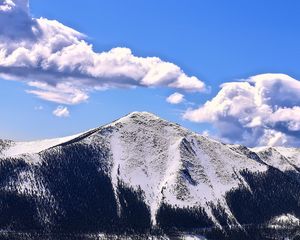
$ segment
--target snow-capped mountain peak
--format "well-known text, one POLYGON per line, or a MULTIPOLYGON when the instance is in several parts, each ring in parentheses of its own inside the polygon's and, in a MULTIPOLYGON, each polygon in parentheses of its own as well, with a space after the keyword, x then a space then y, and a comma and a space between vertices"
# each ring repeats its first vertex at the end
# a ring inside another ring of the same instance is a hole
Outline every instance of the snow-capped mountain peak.
POLYGON ((95 170, 108 178, 113 192, 119 218, 124 212, 128 199, 124 202, 124 197, 120 191, 121 186, 126 186, 142 196, 142 200, 149 210, 149 214, 153 225, 159 224, 161 211, 166 208, 183 209, 202 209, 204 214, 216 227, 226 224, 239 226, 243 222, 234 205, 235 194, 241 192, 239 197, 248 196, 256 196, 255 184, 262 184, 251 180, 259 176, 268 179, 269 174, 275 169, 277 174, 288 172, 297 173, 300 165, 300 153, 299 149, 277 148, 257 148, 251 149, 244 146, 224 144, 193 132, 177 124, 166 121, 151 113, 145 112, 133 112, 124 117, 106 125, 70 137, 31 142, 0 141, 0 160, 5 161, 14 161, 21 158, 28 167, 18 175, 16 183, 18 194, 33 193, 46 198, 54 199, 56 208, 60 208, 59 202, 55 202, 55 195, 49 185, 54 184, 56 177, 63 177, 62 184, 71 176, 79 171, 79 178, 83 175, 89 176, 95 170), (44 182, 49 170, 30 170, 38 168, 46 168, 55 164, 51 169, 56 169, 52 178, 44 182), (76 164, 98 166, 94 169, 81 167, 74 169, 75 173, 69 172, 76 164), (40 171, 45 175, 39 177, 40 171), (225 224, 223 218, 227 219, 225 224))

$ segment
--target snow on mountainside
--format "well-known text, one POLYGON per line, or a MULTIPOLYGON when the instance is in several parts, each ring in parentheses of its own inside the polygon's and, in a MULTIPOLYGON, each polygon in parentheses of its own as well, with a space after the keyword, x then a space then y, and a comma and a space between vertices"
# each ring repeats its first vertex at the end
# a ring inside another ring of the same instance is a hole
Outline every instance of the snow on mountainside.
POLYGON ((300 220, 296 217, 290 214, 284 214, 279 216, 278 216, 274 218, 270 221, 270 224, 276 227, 277 226, 283 225, 292 226, 294 225, 299 226, 300 224, 300 220))
MULTIPOLYGON (((148 204, 151 206, 152 214, 152 220, 155 221, 155 212, 158 208, 162 200, 172 205, 183 206, 193 206, 200 205, 206 209, 208 215, 212 217, 210 203, 218 204, 219 203, 230 213, 224 198, 226 192, 232 189, 244 184, 243 178, 239 173, 240 170, 249 168, 252 171, 266 171, 267 169, 265 165, 252 158, 251 152, 244 153, 245 149, 238 146, 234 147, 223 144, 191 132, 175 124, 170 123, 148 113, 134 113, 114 123, 116 130, 112 135, 112 148, 115 169, 118 169, 120 178, 126 183, 132 186, 139 186, 144 190, 148 204)), ((116 172, 111 174, 115 176, 116 172)))
POLYGON ((300 149, 295 148, 275 147, 259 147, 251 149, 259 155, 259 156, 265 163, 282 171, 297 171, 299 170, 300 162, 300 149))
MULTIPOLYGON (((238 225, 238 221, 228 205, 226 198, 226 193, 240 188, 252 190, 242 172, 247 171, 253 173, 266 173, 270 165, 282 171, 297 171, 297 166, 300 166, 300 149, 276 148, 258 148, 250 149, 243 146, 224 144, 192 132, 178 125, 164 120, 150 113, 144 112, 134 112, 112 123, 90 131, 70 137, 32 142, 0 142, 0 159, 12 158, 22 155, 27 162, 41 165, 43 154, 60 152, 63 147, 76 143, 93 148, 104 149, 107 153, 103 163, 107 169, 113 187, 119 210, 121 209, 121 199, 118 199, 118 185, 120 181, 136 190, 142 189, 145 199, 145 203, 149 206, 152 222, 156 224, 156 214, 162 203, 178 207, 186 207, 201 206, 212 221, 218 226, 220 224, 213 211, 216 206, 221 207, 229 217, 231 223, 238 225)), ((29 182, 19 188, 24 192, 24 188, 33 188, 29 182)), ((35 181, 31 181, 36 185, 35 181)))
POLYGON ((80 136, 84 134, 85 133, 82 133, 66 137, 36 141, 24 142, 4 141, 0 141, 0 153, 0 158, 8 157, 15 157, 19 155, 26 154, 34 154, 58 145, 67 142, 80 136))

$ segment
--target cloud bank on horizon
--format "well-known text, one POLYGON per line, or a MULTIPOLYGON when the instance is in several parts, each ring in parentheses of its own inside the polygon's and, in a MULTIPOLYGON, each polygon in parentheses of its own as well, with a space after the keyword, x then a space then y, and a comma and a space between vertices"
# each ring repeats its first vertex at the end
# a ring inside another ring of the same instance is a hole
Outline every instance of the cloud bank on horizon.
POLYGON ((249 146, 276 146, 280 145, 293 146, 300 146, 300 81, 284 74, 261 74, 250 78, 241 82, 232 82, 221 85, 221 90, 213 99, 196 109, 190 109, 185 112, 184 118, 195 122, 206 122, 211 123, 218 129, 220 137, 226 141, 233 143, 240 143, 249 146))
POLYGON ((93 50, 93 46, 85 41, 85 35, 54 20, 31 18, 28 0, 0 0, 0 77, 11 80, 17 80, 26 82, 33 89, 26 91, 42 99, 62 104, 72 105, 81 103, 87 100, 91 91, 113 88, 148 87, 166 87, 188 91, 205 91, 205 84, 196 77, 186 75, 181 68, 172 63, 163 61, 157 57, 138 57, 133 55, 130 49, 117 47, 105 52, 98 53, 93 50))
MULTIPOLYGON (((130 49, 117 47, 105 52, 95 52, 92 45, 87 42, 85 35, 56 21, 43 18, 33 18, 30 13, 28 0, 0 0, 0 77, 7 80, 13 80, 25 82, 30 88, 27 92, 47 101, 58 103, 60 105, 52 113, 58 117, 69 117, 70 113, 67 107, 61 105, 74 105, 82 103, 88 100, 90 92, 115 88, 152 87, 166 87, 178 91, 165 99, 171 104, 179 104, 184 102, 186 98, 180 91, 201 92, 206 89, 205 83, 194 76, 189 76, 178 66, 155 57, 142 57, 134 56, 130 49)), ((223 84, 218 94, 209 101, 195 109, 187 109, 183 116, 187 120, 201 123, 206 122, 211 123, 218 131, 218 138, 233 143, 240 143, 250 146, 271 145, 300 146, 300 82, 292 77, 282 74, 262 74, 237 82, 231 82, 223 84)))

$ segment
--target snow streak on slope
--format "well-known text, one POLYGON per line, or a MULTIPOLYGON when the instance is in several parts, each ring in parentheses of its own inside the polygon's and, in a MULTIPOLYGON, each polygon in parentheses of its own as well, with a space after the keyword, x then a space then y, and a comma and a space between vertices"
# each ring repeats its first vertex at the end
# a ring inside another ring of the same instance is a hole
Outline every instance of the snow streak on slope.
POLYGON ((162 201, 171 205, 184 207, 191 206, 200 206, 206 209, 208 215, 213 219, 211 211, 211 206, 220 204, 227 212, 229 216, 233 217, 227 205, 225 198, 226 192, 245 184, 239 171, 246 169, 253 171, 267 171, 266 165, 257 161, 253 156, 254 153, 248 150, 246 155, 244 148, 239 146, 228 146, 193 133, 175 124, 163 120, 149 113, 133 113, 108 126, 113 129, 110 139, 111 147, 113 158, 113 165, 111 176, 113 184, 116 189, 118 180, 136 188, 140 187, 145 192, 145 199, 151 210, 152 220, 155 224, 155 215, 162 201))
POLYGON ((184 131, 180 132, 178 126, 167 122, 149 113, 133 113, 119 120, 111 125, 114 129, 110 140, 113 157, 113 163, 112 178, 113 184, 116 188, 118 179, 131 186, 136 188, 140 187, 145 192, 145 199, 151 210, 152 216, 152 221, 155 222, 155 214, 160 204, 162 197, 162 190, 168 181, 174 181, 177 172, 180 159, 180 155, 178 146, 183 135, 185 134, 184 131))

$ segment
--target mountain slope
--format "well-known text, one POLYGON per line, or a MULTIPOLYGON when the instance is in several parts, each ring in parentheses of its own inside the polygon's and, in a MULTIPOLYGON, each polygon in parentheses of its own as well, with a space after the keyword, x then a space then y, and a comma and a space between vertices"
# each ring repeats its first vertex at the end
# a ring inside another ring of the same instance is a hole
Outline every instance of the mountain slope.
POLYGON ((224 144, 192 132, 176 124, 165 121, 152 114, 144 112, 134 112, 110 124, 71 137, 27 143, 18 143, 7 141, 0 141, 0 192, 3 205, 9 195, 16 202, 20 202, 30 210, 18 214, 11 205, 2 209, 2 215, 10 215, 15 226, 8 220, 0 217, 0 228, 12 228, 39 229, 51 231, 113 231, 117 226, 120 231, 146 231, 156 225, 166 230, 171 228, 184 229, 215 227, 222 229, 227 226, 235 226, 241 229, 243 224, 265 224, 270 220, 283 214, 291 214, 296 218, 300 218, 300 210, 297 202, 300 196, 299 174, 300 160, 300 153, 299 149, 275 148, 265 148, 249 149, 242 146, 224 144), (24 218, 32 218, 32 226, 24 226, 24 218))

